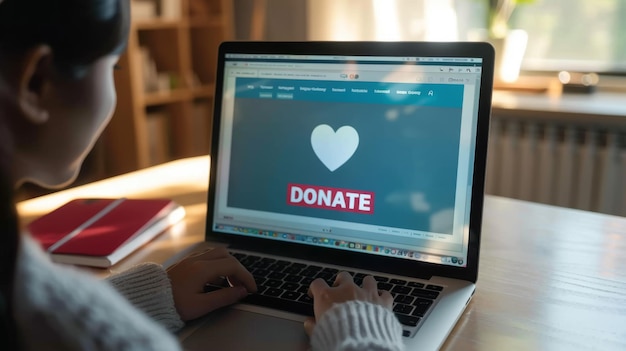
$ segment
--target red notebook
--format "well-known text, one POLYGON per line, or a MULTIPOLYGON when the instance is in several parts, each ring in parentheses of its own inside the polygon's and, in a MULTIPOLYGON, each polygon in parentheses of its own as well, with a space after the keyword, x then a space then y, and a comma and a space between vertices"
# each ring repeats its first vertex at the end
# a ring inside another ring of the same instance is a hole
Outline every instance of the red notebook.
POLYGON ((96 199, 75 199, 28 224, 28 230, 56 262, 99 267, 109 267, 128 255, 183 218, 185 214, 183 207, 168 199, 129 199, 123 198, 113 199, 100 198, 96 199))

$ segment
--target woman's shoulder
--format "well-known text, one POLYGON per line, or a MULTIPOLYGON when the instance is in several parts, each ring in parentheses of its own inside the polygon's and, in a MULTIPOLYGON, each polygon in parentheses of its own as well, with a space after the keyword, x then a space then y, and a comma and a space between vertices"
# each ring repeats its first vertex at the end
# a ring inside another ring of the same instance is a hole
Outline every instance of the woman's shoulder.
POLYGON ((60 266, 52 262, 31 238, 24 236, 21 241, 18 257, 15 285, 15 313, 18 327, 25 343, 38 345, 57 344, 69 349, 115 349, 132 348, 132 345, 149 345, 149 349, 177 349, 178 345, 174 337, 161 326, 139 311, 106 282, 73 267, 60 266))

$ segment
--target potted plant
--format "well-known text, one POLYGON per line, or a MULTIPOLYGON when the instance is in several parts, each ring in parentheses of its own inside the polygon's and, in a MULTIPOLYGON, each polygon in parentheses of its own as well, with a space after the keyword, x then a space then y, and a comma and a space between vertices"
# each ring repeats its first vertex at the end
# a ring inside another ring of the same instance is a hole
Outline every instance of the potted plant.
POLYGON ((505 38, 510 30, 509 25, 509 20, 515 9, 519 5, 534 3, 537 0, 487 0, 487 27, 489 38, 505 38))
POLYGON ((496 52, 495 73, 496 80, 501 82, 508 83, 514 82, 518 79, 522 59, 524 55, 528 38, 527 33, 523 30, 518 29, 512 30, 509 25, 509 20, 515 9, 518 5, 529 4, 535 2, 535 0, 487 0, 486 8, 487 30, 487 39, 494 47, 496 52))

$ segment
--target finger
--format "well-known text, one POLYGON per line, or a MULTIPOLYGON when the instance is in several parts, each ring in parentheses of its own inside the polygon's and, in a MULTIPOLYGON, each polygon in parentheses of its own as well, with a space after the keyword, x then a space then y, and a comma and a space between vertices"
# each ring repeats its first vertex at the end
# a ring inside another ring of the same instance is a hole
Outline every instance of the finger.
POLYGON ((375 292, 379 289, 377 287, 378 283, 374 278, 373 276, 366 276, 363 280, 362 286, 363 288, 364 289, 371 292, 375 292))
POLYGON ((391 308, 393 304, 393 297, 389 291, 381 291, 380 296, 383 301, 388 308, 391 308))
POLYGON ((306 334, 310 337, 311 337, 316 324, 314 318, 307 318, 304 322, 304 327, 306 334))
MULTIPOLYGON (((226 284, 228 284, 228 286, 234 287, 239 286, 243 286, 245 287, 246 285, 236 277, 232 276, 230 277, 226 277, 226 284)), ((248 292, 256 292, 258 288, 256 285, 256 280, 254 280, 254 275, 253 278, 255 286, 254 290, 248 292)))
POLYGON ((197 261, 196 264, 201 265, 206 281, 211 281, 219 277, 226 277, 240 283, 247 288, 248 291, 252 292, 256 291, 256 284, 252 275, 243 265, 233 257, 229 257, 210 260, 205 260, 197 261))
POLYGON ((321 279, 322 278, 318 278, 311 282, 311 283, 309 287, 308 294, 310 297, 315 298, 315 296, 319 296, 320 293, 325 290, 329 288, 329 287, 325 280, 321 279))
POLYGON ((233 304, 248 295, 247 290, 243 287, 233 287, 231 288, 225 288, 209 293, 195 295, 194 299, 197 299, 194 304, 193 314, 191 319, 204 315, 219 308, 233 304))
POLYGON ((343 271, 338 273, 334 283, 333 286, 337 286, 341 284, 348 283, 353 283, 353 279, 351 275, 348 272, 344 271, 343 271))

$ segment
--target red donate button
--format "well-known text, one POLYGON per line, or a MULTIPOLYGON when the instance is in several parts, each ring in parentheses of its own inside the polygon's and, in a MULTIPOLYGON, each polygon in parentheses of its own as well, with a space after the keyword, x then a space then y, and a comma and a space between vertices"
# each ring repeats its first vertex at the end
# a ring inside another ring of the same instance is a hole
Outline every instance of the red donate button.
POLYGON ((366 214, 372 214, 374 206, 374 193, 372 192, 310 185, 294 184, 289 183, 287 190, 287 203, 290 205, 306 207, 319 208, 331 210, 352 212, 366 214))

